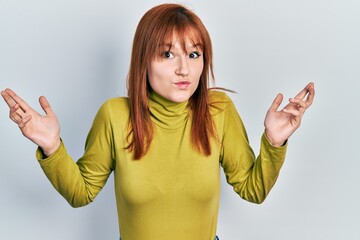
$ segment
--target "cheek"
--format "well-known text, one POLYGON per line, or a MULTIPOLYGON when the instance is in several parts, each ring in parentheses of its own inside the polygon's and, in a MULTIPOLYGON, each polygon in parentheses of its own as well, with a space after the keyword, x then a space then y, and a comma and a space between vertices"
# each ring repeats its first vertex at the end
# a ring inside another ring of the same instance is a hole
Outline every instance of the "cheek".
POLYGON ((148 81, 151 88, 155 91, 159 93, 166 91, 166 90, 171 82, 170 79, 172 78, 170 68, 170 66, 166 66, 166 64, 156 63, 152 63, 148 71, 148 81))
POLYGON ((170 75, 171 77, 171 66, 161 63, 155 63, 151 64, 151 67, 148 72, 148 77, 153 79, 150 80, 152 81, 159 81, 167 79, 170 75))
POLYGON ((198 80, 200 80, 201 75, 203 71, 203 67, 204 65, 202 61, 201 63, 200 63, 195 67, 194 71, 196 76, 197 76, 198 80))
POLYGON ((158 66, 155 64, 151 64, 150 67, 148 67, 147 73, 148 81, 151 87, 153 88, 159 80, 159 75, 158 66))

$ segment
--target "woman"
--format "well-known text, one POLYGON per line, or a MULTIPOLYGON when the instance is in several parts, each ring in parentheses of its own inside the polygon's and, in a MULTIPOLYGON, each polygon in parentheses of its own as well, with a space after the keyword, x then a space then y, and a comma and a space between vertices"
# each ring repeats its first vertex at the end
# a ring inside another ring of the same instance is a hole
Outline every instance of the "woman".
POLYGON ((300 125, 303 114, 312 103, 314 96, 314 85, 310 83, 282 109, 278 111, 283 98, 281 94, 276 97, 266 115, 265 122, 265 131, 261 140, 260 154, 256 159, 251 148, 242 122, 231 100, 225 93, 208 89, 209 77, 213 78, 211 41, 208 33, 201 21, 192 11, 180 5, 174 4, 163 4, 150 9, 140 20, 134 38, 128 81, 128 98, 121 97, 107 100, 99 109, 87 138, 84 156, 75 163, 68 154, 64 144, 60 138, 60 126, 56 116, 45 97, 40 97, 39 103, 47 115, 41 116, 36 112, 10 89, 6 89, 1 93, 10 109, 10 118, 18 125, 24 136, 38 145, 37 158, 46 175, 57 190, 73 207, 80 207, 92 202, 104 185, 110 174, 114 172, 116 198, 118 211, 119 228, 122 240, 175 239, 213 240, 216 236, 216 231, 220 191, 220 164, 224 170, 228 182, 241 197, 251 202, 262 203, 275 182, 285 158, 287 140, 300 125))

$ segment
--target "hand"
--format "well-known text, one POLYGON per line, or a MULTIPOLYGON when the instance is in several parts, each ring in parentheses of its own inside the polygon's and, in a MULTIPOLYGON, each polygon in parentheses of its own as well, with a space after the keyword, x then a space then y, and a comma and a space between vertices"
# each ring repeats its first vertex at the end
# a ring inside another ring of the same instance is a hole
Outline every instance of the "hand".
POLYGON ((283 94, 278 94, 274 100, 266 115, 264 125, 265 123, 265 132, 266 136, 272 145, 277 146, 281 146, 295 131, 299 127, 301 123, 302 117, 306 110, 312 103, 314 98, 315 92, 313 83, 309 83, 306 87, 293 98, 289 98, 289 104, 286 105, 282 110, 278 111, 278 109, 283 99, 283 94))
POLYGON ((39 98, 39 102, 46 115, 42 116, 33 109, 10 89, 6 89, 0 93, 9 107, 10 111, 9 117, 17 124, 21 131, 24 136, 36 144, 43 149, 45 155, 49 156, 59 147, 60 143, 60 126, 57 118, 55 114, 52 110, 47 100, 43 96, 39 98))

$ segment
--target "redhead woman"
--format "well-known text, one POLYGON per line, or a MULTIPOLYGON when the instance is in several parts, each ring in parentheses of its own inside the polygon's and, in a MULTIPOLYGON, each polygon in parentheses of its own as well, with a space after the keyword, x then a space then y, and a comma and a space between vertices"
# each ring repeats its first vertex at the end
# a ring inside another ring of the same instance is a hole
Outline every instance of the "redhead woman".
POLYGON ((239 196, 248 201, 258 203, 263 202, 276 181, 285 158, 287 140, 300 125, 303 114, 314 100, 314 86, 311 82, 282 109, 278 109, 283 99, 281 93, 276 96, 265 117, 265 130, 261 139, 260 153, 257 158, 251 149, 243 123, 232 102, 225 92, 209 88, 209 81, 214 78, 211 39, 201 20, 190 10, 178 4, 163 4, 150 9, 140 20, 134 37, 128 81, 128 97, 120 97, 107 100, 99 109, 88 135, 84 155, 76 162, 66 151, 66 140, 60 138, 60 123, 45 97, 40 97, 39 102, 46 114, 42 116, 8 88, 0 93, 10 109, 10 117, 19 127, 23 135, 38 145, 36 156, 45 174, 59 193, 75 208, 90 204, 104 186, 110 174, 114 173, 116 199, 121 240, 175 240, 179 239, 206 240, 217 239, 216 232, 220 193, 220 168, 224 171, 228 182, 239 196))

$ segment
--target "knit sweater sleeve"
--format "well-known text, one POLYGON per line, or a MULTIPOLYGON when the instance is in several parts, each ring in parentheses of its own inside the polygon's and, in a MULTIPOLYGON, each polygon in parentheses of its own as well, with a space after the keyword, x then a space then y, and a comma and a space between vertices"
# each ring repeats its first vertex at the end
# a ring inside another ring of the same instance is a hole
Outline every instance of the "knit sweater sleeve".
POLYGON ((111 117, 111 112, 107 103, 104 103, 97 113, 87 137, 85 147, 85 153, 76 163, 67 152, 63 142, 57 150, 50 156, 46 157, 40 148, 37 149, 36 156, 45 174, 55 188, 69 203, 72 207, 81 207, 93 201, 96 196, 105 184, 114 167, 114 159, 112 130, 111 117))
POLYGON ((259 155, 257 158, 249 144, 248 137, 243 123, 231 100, 226 96, 224 97, 227 99, 224 113, 222 139, 222 147, 220 160, 226 176, 227 181, 242 198, 248 201, 256 203, 262 203, 275 183, 285 159, 287 145, 287 141, 282 147, 275 147, 271 145, 264 134, 262 135, 259 155))

